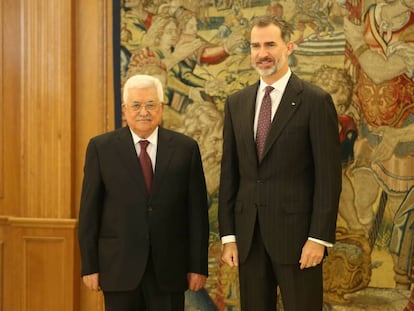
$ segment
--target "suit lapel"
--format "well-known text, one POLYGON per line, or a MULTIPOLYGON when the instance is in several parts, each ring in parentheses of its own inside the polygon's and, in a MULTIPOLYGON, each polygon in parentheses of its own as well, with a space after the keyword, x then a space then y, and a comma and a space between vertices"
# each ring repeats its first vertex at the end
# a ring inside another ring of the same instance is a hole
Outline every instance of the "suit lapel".
POLYGON ((159 127, 158 134, 158 139, 156 160, 155 171, 153 180, 152 185, 152 193, 155 193, 160 185, 164 175, 168 168, 170 160, 175 148, 171 137, 168 133, 168 131, 161 127, 159 127))
POLYGON ((125 127, 119 130, 119 134, 116 140, 116 150, 118 150, 118 154, 122 161, 121 162, 130 173, 131 171, 131 177, 138 183, 142 183, 142 186, 145 187, 145 183, 144 179, 142 175, 141 167, 139 161, 130 131, 129 127, 125 127))
POLYGON ((242 127, 241 131, 243 131, 242 137, 245 137, 246 148, 247 152, 247 156, 253 163, 257 164, 257 155, 255 139, 254 134, 254 121, 256 101, 257 93, 259 85, 259 81, 253 85, 249 86, 250 87, 246 90, 245 99, 242 101, 245 101, 246 108, 242 107, 243 119, 243 124, 248 125, 242 127))
POLYGON ((263 154, 263 159, 282 132, 286 125, 297 110, 301 104, 299 94, 302 90, 301 80, 293 73, 289 80, 284 93, 271 125, 268 136, 266 140, 265 148, 263 154))

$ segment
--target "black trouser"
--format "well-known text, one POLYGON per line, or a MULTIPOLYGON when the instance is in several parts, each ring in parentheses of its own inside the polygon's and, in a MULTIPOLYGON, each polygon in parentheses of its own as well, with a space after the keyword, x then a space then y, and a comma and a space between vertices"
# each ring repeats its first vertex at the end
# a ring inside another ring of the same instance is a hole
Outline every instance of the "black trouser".
POLYGON ((104 292, 105 307, 105 311, 184 311, 184 292, 166 292, 160 289, 157 283, 152 261, 151 259, 148 259, 147 267, 140 284, 134 291, 114 292, 104 292))
POLYGON ((271 311, 276 310, 276 295, 278 285, 280 290, 284 308, 285 311, 322 311, 323 301, 322 264, 312 268, 301 270, 299 263, 291 265, 273 263, 266 250, 261 237, 259 225, 256 224, 252 245, 248 256, 245 262, 239 265, 240 295, 241 311, 271 311))

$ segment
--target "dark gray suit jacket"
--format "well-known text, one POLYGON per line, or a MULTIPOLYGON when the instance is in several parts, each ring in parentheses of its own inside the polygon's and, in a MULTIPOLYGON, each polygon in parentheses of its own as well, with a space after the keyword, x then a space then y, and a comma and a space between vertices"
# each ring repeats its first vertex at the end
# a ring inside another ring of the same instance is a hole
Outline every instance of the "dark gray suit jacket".
POLYGON ((151 195, 147 194, 144 179, 129 128, 125 127, 91 139, 87 148, 79 220, 79 240, 83 275, 100 272, 100 287, 105 291, 124 291, 136 288, 144 272, 149 252, 152 256, 155 272, 160 285, 163 289, 173 291, 184 291, 187 287, 186 273, 191 272, 207 275, 208 253, 208 213, 206 188, 200 153, 196 141, 186 136, 160 127, 158 134, 157 157, 151 195))
POLYGON ((244 262, 249 252, 256 219, 258 220, 265 246, 274 261, 283 264, 298 264, 301 254, 301 250, 308 237, 311 237, 334 243, 339 198, 341 187, 341 167, 337 115, 330 95, 321 89, 302 80, 292 74, 271 125, 265 146, 264 159, 258 164, 253 128, 256 94, 259 83, 248 87, 228 97, 225 108, 224 139, 219 196, 219 220, 220 236, 236 235, 240 261, 244 262))

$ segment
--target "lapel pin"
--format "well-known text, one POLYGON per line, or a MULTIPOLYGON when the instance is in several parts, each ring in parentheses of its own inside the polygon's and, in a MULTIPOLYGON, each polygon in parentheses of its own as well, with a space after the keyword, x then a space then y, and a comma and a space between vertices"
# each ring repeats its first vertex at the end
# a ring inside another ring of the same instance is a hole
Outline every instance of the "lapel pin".
POLYGON ((294 102, 292 102, 291 105, 294 106, 297 104, 294 102))

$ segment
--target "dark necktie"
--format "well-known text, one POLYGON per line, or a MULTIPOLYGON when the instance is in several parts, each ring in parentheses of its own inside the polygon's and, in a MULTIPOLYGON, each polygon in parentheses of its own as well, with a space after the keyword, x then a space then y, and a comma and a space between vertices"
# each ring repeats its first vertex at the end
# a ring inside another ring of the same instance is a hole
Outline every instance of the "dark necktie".
POLYGON ((263 98, 259 113, 258 120, 256 135, 257 154, 258 156, 259 162, 262 160, 264 148, 266 140, 267 135, 270 127, 271 121, 271 102, 270 93, 274 88, 271 86, 267 86, 265 90, 265 94, 263 98))
POLYGON ((139 157, 142 170, 148 192, 149 193, 150 193, 153 174, 153 171, 150 157, 149 156, 146 149, 150 141, 146 140, 140 140, 139 142, 141 149, 141 151, 139 157))

